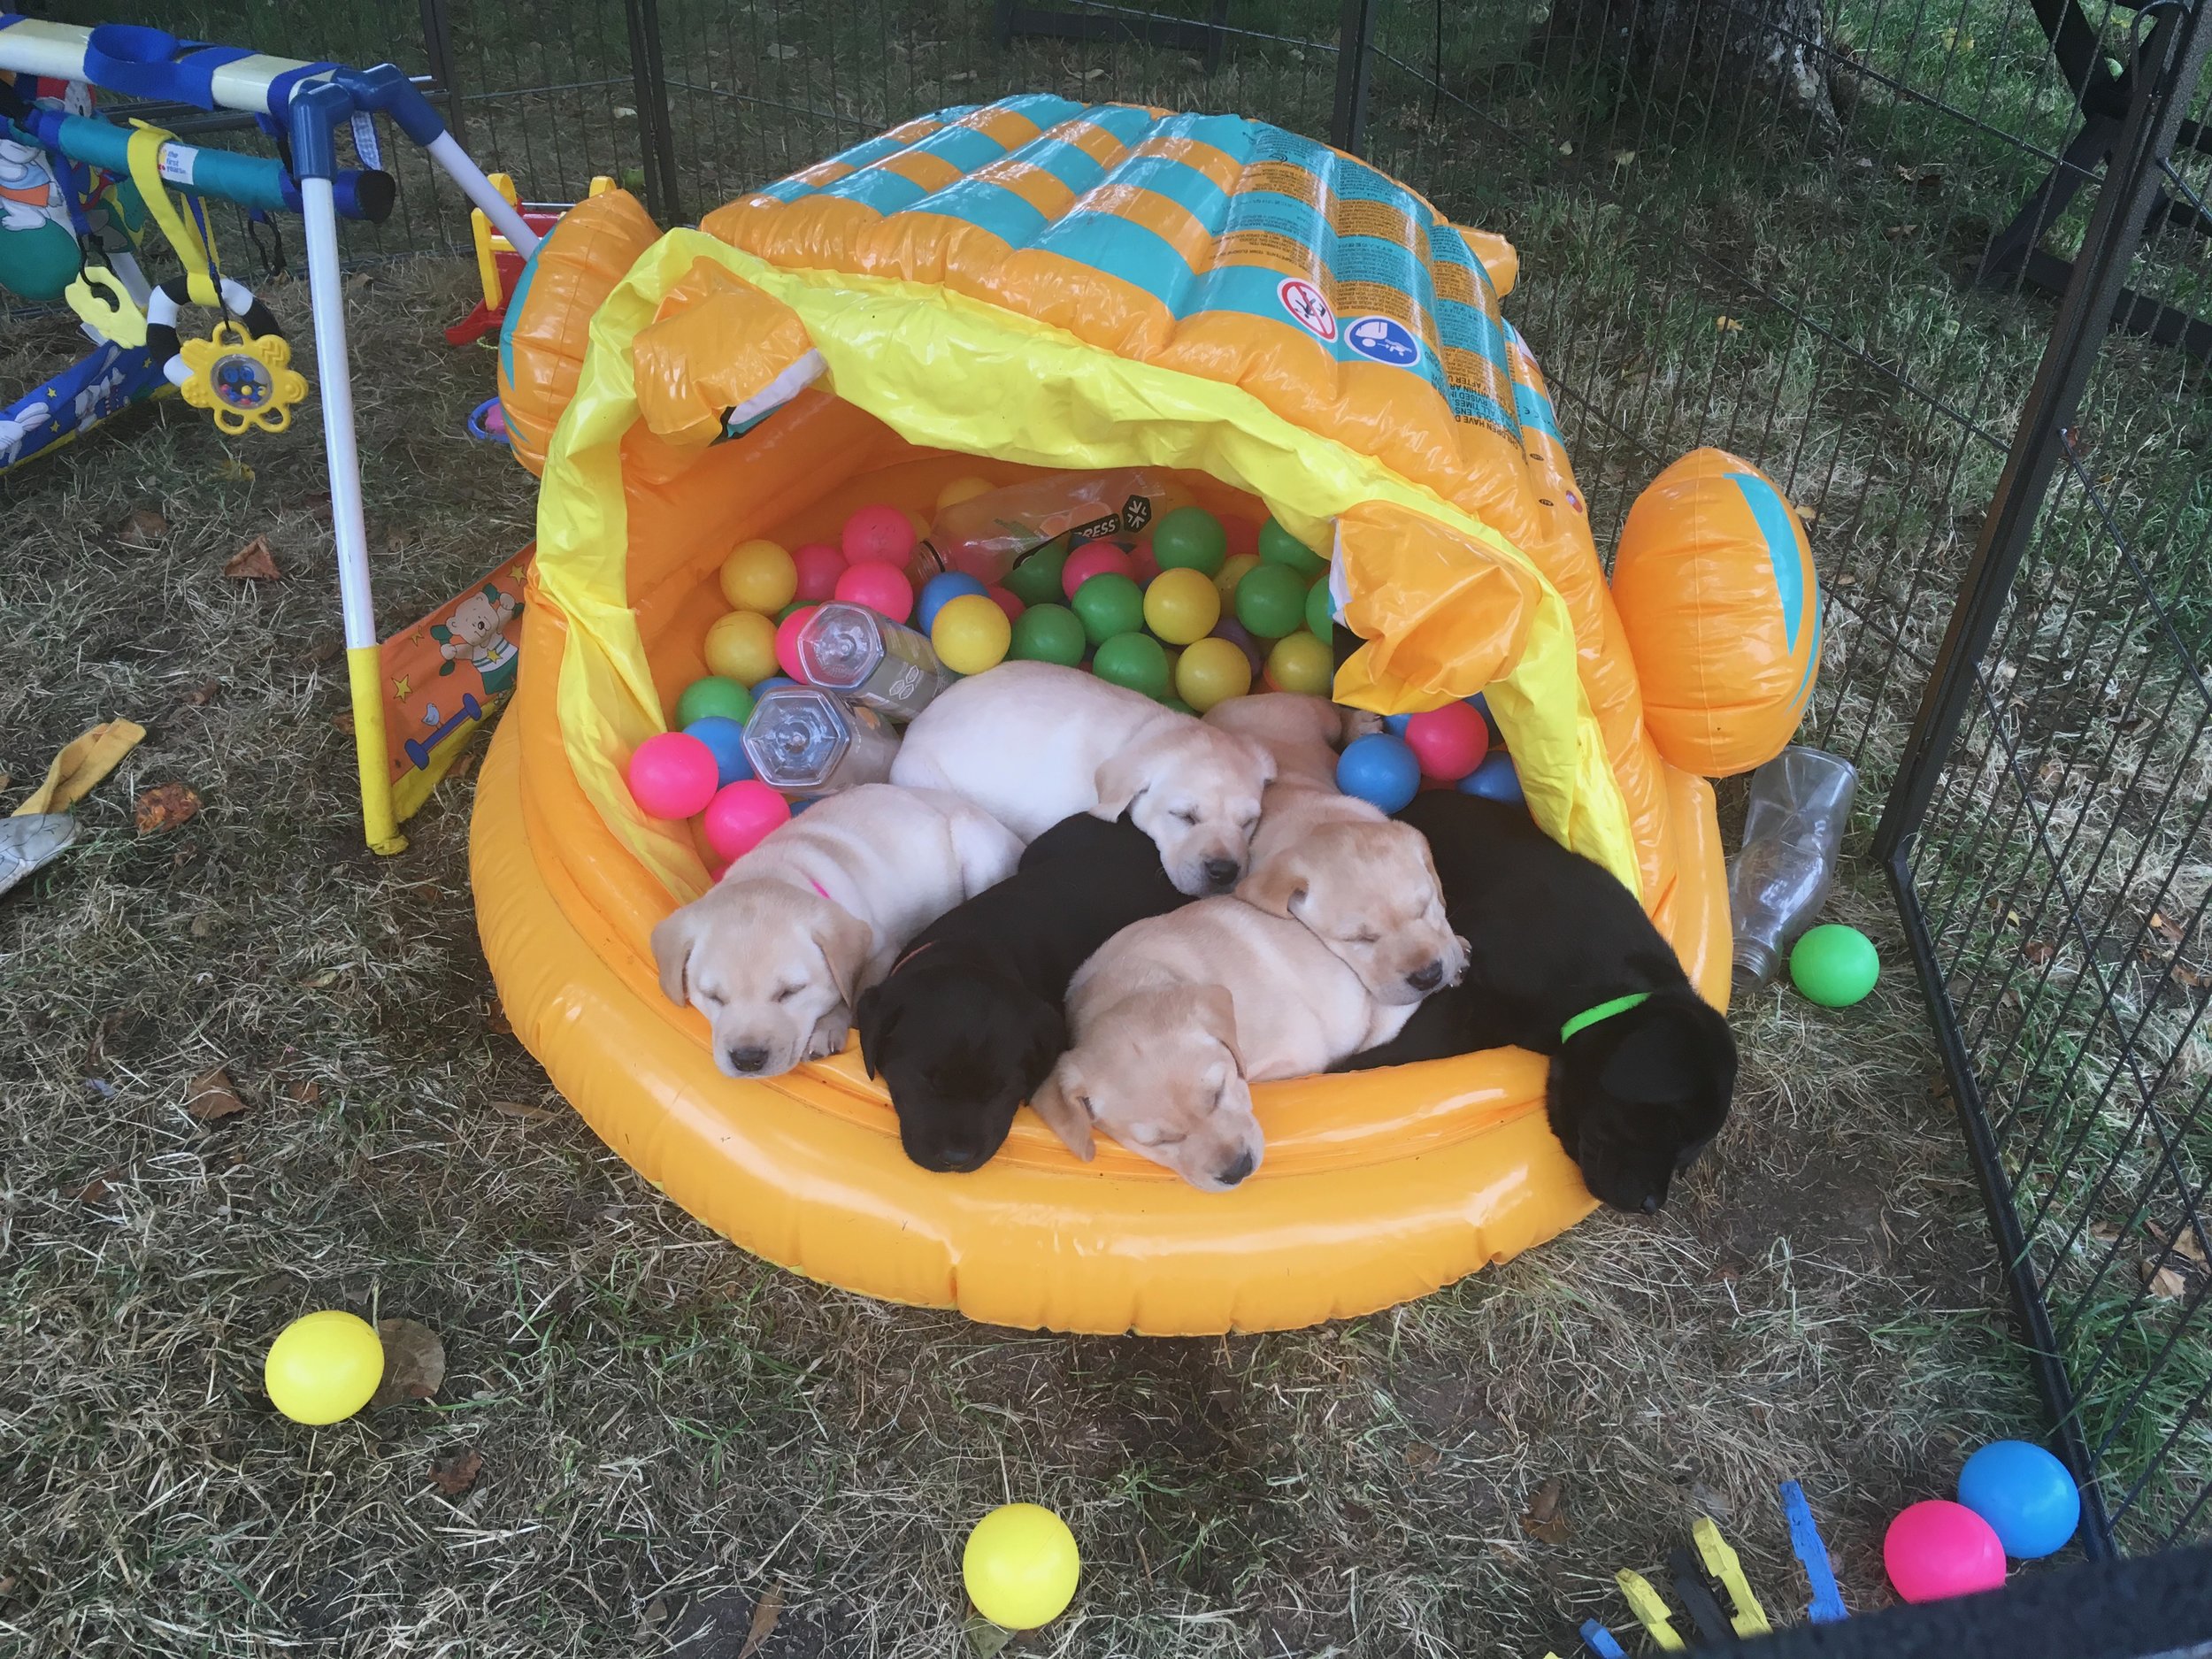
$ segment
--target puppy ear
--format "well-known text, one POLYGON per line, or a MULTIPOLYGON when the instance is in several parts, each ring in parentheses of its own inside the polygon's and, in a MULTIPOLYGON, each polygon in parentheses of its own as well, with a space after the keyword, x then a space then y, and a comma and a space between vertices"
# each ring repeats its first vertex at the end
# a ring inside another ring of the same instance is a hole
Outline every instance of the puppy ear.
POLYGON ((821 899, 818 909, 822 921, 814 940, 825 960, 841 1000, 850 1006, 856 998, 860 979, 874 944, 872 929, 831 900, 821 899))
POLYGON ((1143 743, 1122 749, 1101 764, 1094 772, 1094 787, 1099 798, 1094 815, 1110 821, 1118 819, 1151 783, 1151 774, 1156 757, 1153 744, 1143 743))
POLYGON ((1308 863, 1300 848, 1294 847, 1253 868, 1238 886, 1235 897, 1272 915, 1290 919, 1293 905, 1305 897, 1310 887, 1308 863))
POLYGON ((1068 1035, 1062 1009, 1055 1003, 1040 998, 1032 1004, 1027 1014, 1029 1043, 1025 1069, 1027 1075, 1047 1078, 1068 1048, 1068 1035))
POLYGON ((1248 754, 1256 760, 1260 769, 1260 782, 1263 787, 1276 780, 1279 770, 1278 760, 1273 750, 1258 741, 1247 737, 1239 739, 1248 754))
POLYGON ((688 1006, 687 964, 696 937, 696 927, 688 905, 675 910, 656 926, 651 933, 651 944, 657 962, 661 988, 669 1001, 680 1007, 688 1006))
POLYGON ((1081 1078, 1064 1056, 1053 1071, 1032 1094, 1029 1104, 1077 1159, 1088 1163, 1095 1157, 1095 1142, 1090 1114, 1080 1100, 1081 1078))
POLYGON ((855 1008, 855 1018, 865 1072, 872 1079, 878 1077, 877 1056, 882 1044, 897 1024, 895 1013, 886 1014, 882 988, 878 985, 864 992, 855 1008))
POLYGON ((1233 997, 1226 987, 1210 985, 1194 988, 1191 997, 1200 1025, 1229 1049, 1241 1074, 1243 1064, 1237 1032, 1233 997))

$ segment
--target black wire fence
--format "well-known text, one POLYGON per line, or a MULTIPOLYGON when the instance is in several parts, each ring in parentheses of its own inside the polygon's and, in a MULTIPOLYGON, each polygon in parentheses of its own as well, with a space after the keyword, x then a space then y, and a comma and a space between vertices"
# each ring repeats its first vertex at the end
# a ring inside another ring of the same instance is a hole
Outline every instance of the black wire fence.
MULTIPOLYGON (((1024 90, 1253 115, 1363 153, 1457 219, 1507 234, 1523 261, 1509 309, 1547 368, 1603 548, 1642 484, 1684 449, 1713 442, 1755 459, 1801 504, 1819 560, 1827 638, 1820 690, 1801 736, 1859 764, 1862 829, 1894 887, 2059 1448, 2085 1481, 2090 1553, 2139 1552, 2212 1533, 2212 1280, 2206 1182, 2212 1175, 2212 418, 2204 385, 2212 302, 2198 88, 2212 25, 2181 0, 372 0, 339 9, 284 0, 146 1, 130 19, 296 56, 394 62, 424 80, 473 152, 537 201, 572 200, 608 173, 673 224, 918 113, 1024 90)), ((402 210, 354 252, 465 254, 466 205, 419 169, 403 173, 402 210)))

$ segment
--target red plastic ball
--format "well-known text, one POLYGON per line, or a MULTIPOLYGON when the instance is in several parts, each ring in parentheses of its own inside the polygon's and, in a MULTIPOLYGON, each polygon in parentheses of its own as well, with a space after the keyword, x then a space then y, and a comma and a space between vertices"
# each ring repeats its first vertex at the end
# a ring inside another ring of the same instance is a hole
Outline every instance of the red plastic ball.
POLYGON ((818 541, 807 543, 793 550, 792 557, 798 578, 795 598, 807 603, 819 603, 833 598, 836 583, 848 567, 848 560, 836 546, 818 541))
POLYGON ((1133 561, 1125 550, 1109 542, 1093 541, 1078 548, 1068 556, 1062 568, 1062 585, 1064 595, 1071 600, 1084 582, 1097 575, 1111 573, 1133 576, 1133 561))
POLYGON ((987 588, 987 594, 1005 614, 1010 622, 1018 621, 1026 608, 1023 601, 1005 588, 995 585, 987 588))
POLYGON ((1161 571, 1149 540, 1138 543, 1129 550, 1133 577, 1141 587, 1148 585, 1161 571))
POLYGON ((843 555, 849 565, 880 564, 903 568, 918 540, 911 521, 902 510, 885 503, 859 508, 845 522, 841 538, 843 555))
POLYGON ((838 601, 862 605, 896 623, 905 623, 912 614, 915 600, 913 587, 901 568, 887 563, 856 563, 838 580, 833 595, 838 601))
POLYGON ((1488 728, 1480 712, 1463 702, 1455 702, 1436 710, 1410 716, 1402 734, 1419 761, 1424 776, 1453 783, 1472 772, 1483 761, 1488 748, 1488 728))
POLYGON ((721 859, 733 862, 752 849, 761 840, 792 816, 786 798, 768 785, 757 780, 742 780, 722 787, 705 808, 703 826, 709 844, 721 859))
POLYGON ((680 733, 663 733, 648 739, 633 753, 627 770, 627 781, 634 798, 641 810, 657 818, 677 819, 690 818, 703 810, 715 795, 719 770, 713 753, 701 739, 680 733))
POLYGON ((1257 556, 1261 525, 1258 521, 1241 518, 1224 516, 1221 519, 1225 535, 1226 558, 1242 555, 1257 556))
POLYGON ((805 683, 797 650, 797 637, 800 630, 818 606, 809 604, 791 612, 777 626, 774 649, 777 663, 783 674, 794 680, 805 683))
POLYGON ((1899 1594, 1908 1602, 1923 1602, 2000 1588, 2006 1581, 2004 1548, 1994 1529, 1983 1517, 1959 1503, 1932 1499, 1910 1505, 1893 1518, 1885 1535, 1883 1549, 1886 1571, 1899 1594))

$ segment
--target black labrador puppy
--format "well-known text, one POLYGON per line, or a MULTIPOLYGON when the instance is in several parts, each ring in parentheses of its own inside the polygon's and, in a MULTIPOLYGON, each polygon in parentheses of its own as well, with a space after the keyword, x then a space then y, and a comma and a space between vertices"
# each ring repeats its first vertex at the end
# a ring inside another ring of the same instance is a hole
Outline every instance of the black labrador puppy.
POLYGON ((883 980, 863 994, 855 1012, 864 1065, 889 1087, 906 1155, 926 1170, 964 1173, 981 1167, 1002 1145, 1018 1105, 1046 1079, 1068 1044, 1062 1006, 1071 979, 1085 961, 1122 928, 1189 902, 1168 879, 1154 841, 1125 817, 1116 823, 1079 813, 1053 826, 1027 848, 1014 875, 949 911, 916 937, 883 980))
POLYGON ((1626 887, 1600 865, 1558 845, 1537 827, 1522 807, 1446 791, 1424 792, 1400 816, 1428 837, 1453 929, 1470 941, 1470 965, 1459 984, 1428 996, 1394 1041, 1346 1060, 1340 1071, 1393 1065, 1512 1045, 1549 1056, 1548 1121, 1595 1197, 1621 1210, 1653 1213, 1665 1199, 1672 1177, 1693 1161, 1724 1125, 1732 1093, 1738 1056, 1726 1021, 1691 987, 1676 956, 1626 887))

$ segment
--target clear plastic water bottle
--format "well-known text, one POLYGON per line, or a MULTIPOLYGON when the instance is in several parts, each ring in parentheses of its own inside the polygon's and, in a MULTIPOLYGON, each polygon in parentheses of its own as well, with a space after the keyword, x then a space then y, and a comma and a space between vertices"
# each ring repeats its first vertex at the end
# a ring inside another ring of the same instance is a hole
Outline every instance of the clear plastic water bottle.
POLYGON ((898 721, 910 720, 956 678, 941 665, 927 637, 856 603, 831 603, 819 605, 802 627, 795 642, 803 680, 811 686, 837 692, 850 702, 879 711, 898 721))
POLYGON ((810 686, 774 687, 759 695, 744 730, 743 747, 758 779, 781 792, 817 796, 869 783, 887 781, 900 741, 887 721, 873 709, 849 703, 831 692, 810 686))
POLYGON ((1855 767, 1840 757, 1815 749, 1793 745, 1753 774, 1743 844, 1729 869, 1730 905, 1733 926, 1733 979, 1738 991, 1759 989, 1775 979, 1788 946, 1810 926, 1828 894, 1857 780, 1855 767))
POLYGON ((1190 501, 1190 494, 1165 470, 1147 467, 1044 475, 972 497, 941 511, 927 536, 918 544, 907 573, 918 588, 940 572, 955 571, 989 583, 998 583, 1024 555, 1064 534, 1072 545, 1103 537, 1141 537, 1159 516, 1190 501))

